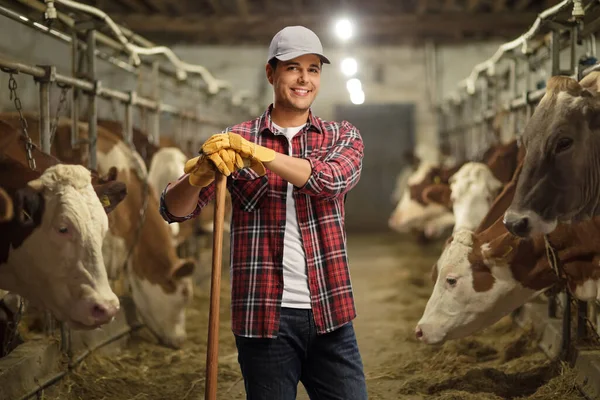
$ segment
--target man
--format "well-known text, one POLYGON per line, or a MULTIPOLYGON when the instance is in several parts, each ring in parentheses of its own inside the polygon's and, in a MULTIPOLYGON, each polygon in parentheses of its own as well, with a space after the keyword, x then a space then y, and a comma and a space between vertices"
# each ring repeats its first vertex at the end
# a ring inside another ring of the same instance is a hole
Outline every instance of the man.
POLYGON ((265 73, 274 91, 274 101, 262 116, 227 129, 225 133, 213 135, 202 145, 202 155, 186 163, 185 175, 165 188, 161 197, 161 213, 167 222, 179 222, 194 217, 213 197, 215 191, 213 165, 226 175, 232 202, 231 240, 232 324, 248 399, 295 400, 299 380, 313 399, 367 399, 364 373, 352 323, 356 315, 348 266, 344 220, 344 197, 359 181, 362 166, 363 142, 357 129, 348 122, 327 122, 313 115, 310 108, 319 90, 322 64, 331 62, 324 56, 320 39, 307 28, 293 25, 278 32, 271 42, 265 73))

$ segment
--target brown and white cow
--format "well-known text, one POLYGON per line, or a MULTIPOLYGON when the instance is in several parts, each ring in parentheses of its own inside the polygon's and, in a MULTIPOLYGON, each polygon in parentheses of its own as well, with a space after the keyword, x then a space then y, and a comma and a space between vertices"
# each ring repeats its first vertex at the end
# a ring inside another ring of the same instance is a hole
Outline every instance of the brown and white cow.
POLYGON ((6 191, 14 206, 12 219, 0 224, 0 288, 26 298, 34 306, 51 311, 57 319, 66 322, 75 329, 92 329, 111 321, 119 308, 119 300, 109 285, 102 252, 102 242, 108 230, 107 212, 112 212, 125 195, 126 189, 123 183, 102 181, 94 188, 92 172, 82 166, 61 164, 58 160, 34 148, 32 153, 36 163, 36 170, 32 169, 27 165, 24 138, 19 131, 0 121, 0 184, 6 191))
MULTIPOLYGON (((175 248, 172 244, 170 231, 160 215, 157 195, 151 187, 144 184, 148 177, 146 166, 138 153, 130 148, 119 136, 99 126, 97 132, 97 152, 98 170, 104 172, 113 166, 117 168, 119 179, 127 184, 128 194, 122 204, 109 215, 109 231, 103 245, 107 269, 110 277, 124 277, 138 312, 142 320, 164 345, 175 347, 180 347, 186 338, 185 319, 185 311, 193 295, 192 273, 197 263, 191 259, 182 259, 177 256, 175 248)), ((73 150, 70 145, 70 119, 60 118, 52 149, 53 154, 62 160, 87 165, 89 156, 86 151, 73 150)), ((36 116, 26 114, 31 133, 38 131, 38 121, 36 116)), ((79 135, 83 140, 88 138, 87 124, 79 123, 79 135)), ((18 119, 12 118, 11 123, 18 124, 18 119)))
POLYGON ((526 151, 523 169, 513 201, 505 216, 506 227, 514 234, 524 237, 553 232, 559 222, 572 222, 588 219, 600 213, 600 96, 598 92, 600 72, 593 72, 579 82, 564 76, 554 76, 548 80, 545 94, 540 101, 524 130, 523 141, 526 151))
POLYGON ((438 219, 453 218, 451 211, 443 205, 435 203, 428 203, 423 197, 423 190, 430 185, 436 183, 447 183, 448 179, 457 169, 443 169, 427 161, 423 161, 412 175, 407 180, 407 189, 404 190, 402 197, 389 219, 388 224, 390 228, 398 232, 406 232, 412 229, 425 230, 426 224, 438 219))
MULTIPOLYGON (((477 233, 467 230, 460 230, 452 236, 432 272, 435 285, 422 317, 416 328, 416 336, 425 343, 433 344, 467 336, 491 325, 544 290, 558 283, 559 279, 549 262, 543 235, 537 235, 531 240, 520 239, 507 231, 502 220, 502 210, 494 209, 489 212, 500 216, 492 226, 477 233)), ((570 288, 578 299, 584 300, 600 299, 600 250, 596 245, 600 239, 600 218, 578 224, 561 224, 549 237, 549 241, 562 265, 570 288)), ((514 191, 505 190, 503 198, 496 202, 499 206, 508 204, 514 191)))
POLYGON ((449 185, 451 193, 450 198, 455 221, 453 231, 454 232, 464 229, 473 231, 477 228, 488 212, 492 204, 503 185, 501 181, 496 178, 489 167, 482 163, 469 162, 462 166, 450 179, 449 185))
MULTIPOLYGON (((498 181, 503 185, 510 182, 519 162, 524 156, 523 148, 518 146, 516 139, 504 144, 500 143, 490 147, 484 154, 481 160, 476 164, 481 164, 488 167, 494 181, 498 181)), ((450 177, 449 182, 441 182, 428 185, 423 190, 423 198, 426 203, 435 203, 444 205, 449 209, 453 209, 452 190, 450 185, 452 178, 456 173, 450 177)))

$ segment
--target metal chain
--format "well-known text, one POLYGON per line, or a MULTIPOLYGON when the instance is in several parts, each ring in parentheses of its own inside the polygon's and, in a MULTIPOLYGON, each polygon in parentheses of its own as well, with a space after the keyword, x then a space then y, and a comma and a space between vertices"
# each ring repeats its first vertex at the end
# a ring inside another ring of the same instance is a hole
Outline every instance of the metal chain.
POLYGON ((63 107, 67 100, 67 95, 71 87, 58 84, 56 85, 61 88, 61 91, 58 105, 53 123, 50 129, 50 145, 52 145, 57 128, 61 111, 63 107))
POLYGON ((8 85, 10 93, 10 100, 13 100, 15 107, 19 114, 20 121, 22 130, 26 138, 26 143, 25 145, 27 158, 28 160, 29 166, 32 170, 36 170, 36 163, 34 158, 32 154, 33 144, 27 130, 28 126, 27 122, 22 113, 22 106, 21 101, 17 94, 17 83, 15 79, 12 70, 9 74, 9 80, 8 85))

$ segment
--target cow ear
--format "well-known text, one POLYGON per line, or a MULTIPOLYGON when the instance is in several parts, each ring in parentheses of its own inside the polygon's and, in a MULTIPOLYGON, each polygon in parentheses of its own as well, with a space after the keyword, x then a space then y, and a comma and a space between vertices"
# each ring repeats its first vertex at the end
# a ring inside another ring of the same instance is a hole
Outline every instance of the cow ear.
POLYGON ((110 182, 94 187, 97 195, 106 213, 108 214, 113 211, 120 202, 126 197, 127 193, 127 188, 124 182, 117 181, 110 181, 110 182))
POLYGON ((443 205, 449 208, 451 207, 451 191, 449 186, 445 184, 436 184, 428 186, 423 193, 423 198, 426 203, 435 203, 443 205))
POLYGON ((192 275, 194 271, 196 266, 196 262, 192 259, 180 259, 178 263, 174 267, 171 272, 171 279, 178 280, 192 275))
POLYGON ((433 264, 431 272, 431 279, 434 284, 436 283, 438 275, 438 266, 437 262, 433 264))
MULTIPOLYGON (((21 226, 36 226, 41 223, 44 207, 44 198, 41 192, 41 187, 38 188, 26 187, 19 189, 15 192, 13 201, 14 211, 14 215, 21 226)), ((34 186, 41 186, 41 183, 34 183, 34 186)))
POLYGON ((506 233, 481 246, 481 251, 483 258, 486 262, 491 261, 499 261, 507 263, 512 261, 515 255, 518 238, 507 232, 506 233))
POLYGON ((2 188, 0 186, 0 223, 5 222, 11 221, 14 215, 14 208, 13 201, 9 194, 2 188))
POLYGON ((589 74, 582 79, 579 83, 582 89, 581 96, 586 97, 594 96, 599 91, 600 87, 600 72, 594 71, 589 74))
POLYGON ((43 189, 43 185, 42 181, 40 178, 29 181, 27 184, 30 188, 38 192, 41 192, 43 189))

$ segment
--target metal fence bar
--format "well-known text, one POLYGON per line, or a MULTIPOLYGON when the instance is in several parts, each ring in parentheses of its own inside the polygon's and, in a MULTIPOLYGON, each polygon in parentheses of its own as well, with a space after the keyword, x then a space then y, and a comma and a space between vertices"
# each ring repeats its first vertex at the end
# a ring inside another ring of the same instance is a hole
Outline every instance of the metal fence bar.
MULTIPOLYGON (((139 96, 135 96, 133 105, 150 110, 158 109, 162 112, 191 119, 199 123, 208 124, 216 126, 226 126, 227 122, 222 122, 203 117, 198 117, 193 113, 182 110, 175 106, 139 96)), ((9 59, 0 55, 0 67, 12 69, 31 76, 39 78, 43 77, 45 73, 44 69, 38 66, 33 66, 9 59)), ((56 82, 78 89, 89 92, 95 92, 96 88, 95 84, 83 79, 71 77, 57 73, 54 78, 56 82)), ((130 97, 128 93, 103 87, 98 87, 97 91, 97 95, 108 99, 116 99, 123 102, 128 102, 130 97)))

